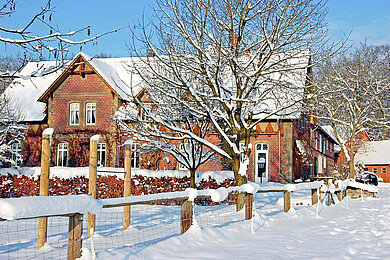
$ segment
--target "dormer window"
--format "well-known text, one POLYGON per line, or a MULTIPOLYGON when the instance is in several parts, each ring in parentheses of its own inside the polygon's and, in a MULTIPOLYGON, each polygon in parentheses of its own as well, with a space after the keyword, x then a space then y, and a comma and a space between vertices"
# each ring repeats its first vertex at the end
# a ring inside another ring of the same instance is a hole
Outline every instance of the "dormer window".
POLYGON ((79 125, 80 121, 80 104, 78 103, 70 103, 69 110, 69 125, 79 125))
POLYGON ((85 121, 86 125, 95 125, 96 123, 96 103, 86 103, 86 117, 85 121))

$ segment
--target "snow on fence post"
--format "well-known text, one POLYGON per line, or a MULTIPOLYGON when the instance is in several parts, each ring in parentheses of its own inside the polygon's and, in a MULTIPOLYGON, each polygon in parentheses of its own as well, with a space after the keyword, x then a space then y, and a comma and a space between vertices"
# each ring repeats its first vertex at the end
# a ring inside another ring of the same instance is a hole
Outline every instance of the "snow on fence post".
POLYGON ((284 194, 284 212, 288 212, 290 210, 291 204, 290 200, 291 196, 291 192, 289 191, 285 191, 284 194))
MULTIPOLYGON (((125 143, 125 151, 124 166, 125 170, 124 181, 124 197, 130 196, 131 194, 131 147, 132 141, 128 139, 125 143)), ((125 230, 130 226, 131 210, 130 206, 124 206, 124 220, 123 229, 125 230)))
POLYGON ((187 200, 185 201, 184 201, 181 207, 181 213, 180 230, 180 234, 182 234, 186 232, 191 226, 192 224, 193 214, 193 210, 192 201, 187 200))
MULTIPOLYGON (((89 195, 93 197, 94 198, 96 198, 97 176, 97 145, 100 137, 99 135, 95 135, 90 138, 90 155, 89 176, 89 195)), ((91 234, 91 229, 95 230, 95 215, 90 213, 88 213, 88 222, 87 237, 90 238, 91 234)))
POLYGON ((312 198, 312 205, 314 205, 318 203, 318 197, 319 199, 318 195, 319 189, 315 188, 317 189, 313 189, 311 190, 312 198))
POLYGON ((77 213, 69 217, 69 225, 68 238, 68 242, 67 259, 69 260, 73 260, 81 257, 82 241, 82 214, 77 213))
MULTIPOLYGON (((41 165, 40 188, 40 196, 48 196, 48 192, 50 163, 50 150, 51 140, 53 132, 53 128, 48 128, 43 131, 42 136, 42 144, 41 165)), ((47 241, 47 217, 40 217, 38 221, 38 237, 37 246, 39 250, 47 241)))
POLYGON ((245 210, 245 219, 248 220, 252 219, 253 215, 253 209, 254 199, 254 195, 252 194, 247 193, 246 197, 245 210))

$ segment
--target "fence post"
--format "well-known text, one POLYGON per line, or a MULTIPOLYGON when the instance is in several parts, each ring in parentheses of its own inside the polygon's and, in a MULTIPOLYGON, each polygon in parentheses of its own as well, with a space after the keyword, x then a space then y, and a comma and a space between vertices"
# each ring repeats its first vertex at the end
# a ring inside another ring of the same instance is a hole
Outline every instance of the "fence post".
POLYGON ((188 200, 184 202, 181 207, 181 223, 180 234, 182 234, 186 232, 191 226, 192 224, 193 212, 192 201, 188 201, 188 200))
MULTIPOLYGON (((53 132, 53 128, 48 128, 43 131, 42 136, 42 144, 41 165, 40 188, 40 196, 48 196, 49 177, 50 163, 50 151, 51 139, 53 132)), ((39 250, 43 245, 44 246, 47 241, 47 217, 40 217, 38 221, 38 237, 37 246, 39 250)))
POLYGON ((69 221, 68 240, 68 244, 67 259, 69 260, 73 260, 81 257, 82 239, 82 214, 77 213, 72 216, 69 217, 69 221))
POLYGON ((288 212, 290 210, 291 204, 290 200, 291 196, 291 192, 289 191, 285 191, 284 194, 284 212, 288 212))
POLYGON ((252 219, 253 215, 253 209, 254 199, 254 195, 252 194, 247 193, 246 197, 245 210, 245 219, 248 220, 252 219))
POLYGON ((318 189, 313 189, 311 190, 312 198, 312 205, 314 205, 318 203, 318 189))
MULTIPOLYGON (((90 196, 94 198, 96 198, 97 176, 97 144, 99 140, 100 136, 99 135, 95 135, 90 138, 90 155, 89 176, 89 187, 88 191, 90 196)), ((95 215, 90 213, 88 213, 88 222, 87 237, 90 238, 91 234, 91 229, 92 227, 94 231, 95 229, 95 215)))
MULTIPOLYGON (((130 196, 131 194, 131 147, 132 141, 128 139, 125 143, 125 149, 124 168, 125 172, 124 179, 124 197, 130 196)), ((131 210, 130 206, 125 206, 124 209, 124 220, 123 229, 125 230, 130 226, 131 210)))
POLYGON ((341 187, 341 189, 338 194, 338 198, 340 202, 343 200, 344 191, 341 187))

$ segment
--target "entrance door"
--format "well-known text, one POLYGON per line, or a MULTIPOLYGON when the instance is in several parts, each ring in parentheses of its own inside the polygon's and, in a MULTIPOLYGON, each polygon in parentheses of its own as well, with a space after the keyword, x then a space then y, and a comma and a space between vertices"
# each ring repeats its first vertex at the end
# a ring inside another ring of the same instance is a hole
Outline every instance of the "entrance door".
POLYGON ((259 183, 268 182, 269 180, 269 148, 268 144, 260 143, 256 144, 255 157, 255 182, 261 182, 259 183))

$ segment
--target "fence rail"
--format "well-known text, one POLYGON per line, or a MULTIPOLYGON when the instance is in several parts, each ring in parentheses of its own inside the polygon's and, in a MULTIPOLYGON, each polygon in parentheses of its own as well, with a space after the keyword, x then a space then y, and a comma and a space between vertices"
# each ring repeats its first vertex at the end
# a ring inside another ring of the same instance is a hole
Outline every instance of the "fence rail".
MULTIPOLYGON (((44 246, 33 254, 39 259, 46 252, 63 251, 63 243, 67 244, 67 259, 75 259, 81 256, 81 251, 83 240, 83 220, 88 212, 93 212, 98 225, 92 231, 90 240, 96 240, 96 246, 102 250, 113 247, 115 245, 103 245, 103 239, 93 236, 94 230, 115 240, 118 235, 126 236, 126 226, 124 226, 124 214, 121 210, 127 207, 131 210, 131 218, 128 227, 132 227, 129 232, 133 235, 120 241, 133 241, 130 246, 140 246, 172 236, 181 234, 187 231, 192 223, 194 213, 199 210, 203 210, 204 216, 200 221, 203 225, 221 225, 235 221, 240 221, 253 218, 254 208, 254 194, 259 193, 279 192, 284 194, 284 204, 283 211, 288 212, 291 206, 291 193, 303 190, 311 190, 312 204, 317 204, 322 193, 332 196, 338 192, 343 193, 350 187, 373 192, 378 191, 366 185, 362 185, 351 182, 340 182, 326 186, 321 182, 314 182, 291 185, 263 186, 251 183, 238 187, 201 190, 188 189, 181 192, 174 192, 98 200, 85 195, 76 195, 37 197, 13 198, 0 200, 0 225, 10 222, 12 227, 6 230, 19 230, 17 221, 36 221, 35 219, 41 217, 47 217, 52 226, 49 225, 48 236, 51 244, 54 240, 59 243, 61 237, 62 241, 59 246, 54 246, 51 251, 44 246), (225 201, 229 195, 234 195, 242 192, 247 193, 246 198, 245 210, 237 213, 234 206, 225 201), (195 199, 210 199, 216 203, 222 203, 223 205, 210 207, 194 206, 195 199), (149 205, 165 202, 179 204, 178 206, 149 205), (52 235, 53 226, 62 227, 63 231, 55 231, 55 235, 52 235), (68 232, 66 236, 64 220, 68 217, 68 232), (159 237, 156 233, 156 230, 166 228, 159 237), (41 205, 46 205, 46 208, 37 210, 41 205), (7 210, 14 213, 7 216, 7 210), (225 216, 224 220, 218 220, 221 216, 225 216), (67 243, 62 239, 67 238, 67 243)), ((29 239, 13 240, 0 245, 0 255, 6 253, 11 247, 17 251, 17 243, 23 244, 29 239)), ((3 242, 6 237, 19 236, 17 234, 0 235, 3 242)), ((13 252, 8 252, 11 259, 15 256, 13 252)), ((32 243, 38 238, 30 239, 28 243, 32 243)), ((31 247, 25 252, 33 252, 31 247)), ((29 254, 27 258, 33 258, 29 254)), ((340 202, 343 197, 339 197, 340 202)))

